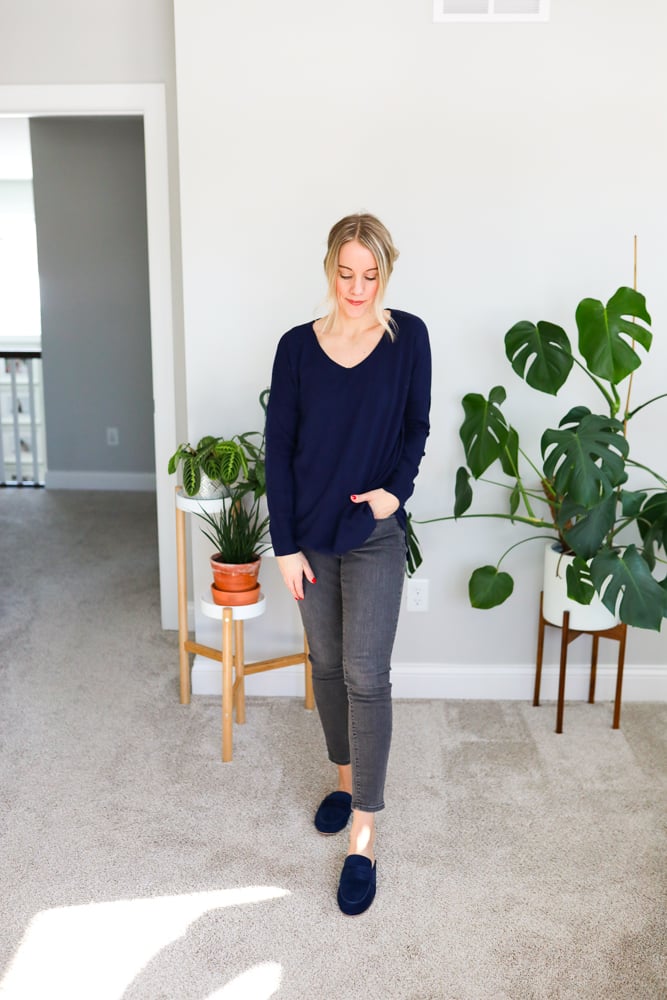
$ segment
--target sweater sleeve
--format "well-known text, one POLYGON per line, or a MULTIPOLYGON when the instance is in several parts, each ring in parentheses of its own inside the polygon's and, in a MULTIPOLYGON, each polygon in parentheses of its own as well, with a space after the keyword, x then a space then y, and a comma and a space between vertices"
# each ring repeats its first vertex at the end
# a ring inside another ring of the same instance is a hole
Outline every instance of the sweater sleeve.
POLYGON ((425 325, 421 321, 415 340, 415 349, 405 409, 403 447, 397 466, 383 485, 384 489, 396 496, 403 505, 413 493, 414 485, 430 428, 429 417, 431 393, 431 356, 428 335, 425 325))
POLYGON ((270 518, 270 534, 276 556, 291 554, 299 550, 295 540, 293 456, 296 446, 298 422, 298 383, 294 365, 290 355, 288 339, 286 334, 279 342, 274 361, 267 412, 266 431, 266 477, 267 501, 270 518))

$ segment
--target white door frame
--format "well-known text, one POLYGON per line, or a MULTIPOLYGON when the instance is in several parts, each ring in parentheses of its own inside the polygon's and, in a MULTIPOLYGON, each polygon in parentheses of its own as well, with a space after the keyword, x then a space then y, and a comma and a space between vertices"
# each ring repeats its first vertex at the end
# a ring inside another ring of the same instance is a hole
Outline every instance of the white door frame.
POLYGON ((148 256, 156 476, 158 539, 162 628, 177 628, 173 483, 167 473, 167 461, 175 446, 176 434, 170 214, 165 89, 163 84, 112 84, 108 85, 18 85, 0 86, 0 117, 65 116, 142 115, 144 123, 148 256))

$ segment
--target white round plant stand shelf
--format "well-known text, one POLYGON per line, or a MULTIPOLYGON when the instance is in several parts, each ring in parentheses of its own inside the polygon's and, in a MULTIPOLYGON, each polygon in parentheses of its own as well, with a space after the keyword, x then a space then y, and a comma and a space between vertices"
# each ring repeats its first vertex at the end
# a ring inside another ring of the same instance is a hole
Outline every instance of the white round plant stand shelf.
POLYGON ((178 487, 176 491, 176 504, 177 508, 185 512, 199 514, 203 512, 214 514, 222 511, 229 499, 228 497, 223 497, 208 499, 187 496, 183 491, 183 487, 178 487))
POLYGON ((261 593, 257 602, 249 605, 231 606, 224 606, 216 604, 210 595, 202 595, 200 602, 201 611, 207 617, 221 621, 225 607, 229 607, 234 621, 243 621, 258 617, 265 613, 266 609, 266 597, 261 593))

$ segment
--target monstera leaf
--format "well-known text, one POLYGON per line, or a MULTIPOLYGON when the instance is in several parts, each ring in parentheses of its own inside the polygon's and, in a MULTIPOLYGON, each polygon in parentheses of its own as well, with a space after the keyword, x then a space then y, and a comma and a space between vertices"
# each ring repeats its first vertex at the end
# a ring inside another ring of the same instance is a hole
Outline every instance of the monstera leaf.
POLYGON ((638 517, 641 507, 647 496, 646 491, 634 491, 620 490, 621 509, 624 517, 634 518, 638 517))
POLYGON ((470 485, 470 475, 467 469, 462 466, 457 470, 455 488, 455 493, 454 516, 459 518, 470 507, 473 497, 472 489, 470 485))
POLYGON ((589 507, 596 504, 602 498, 626 481, 625 462, 628 452, 628 444, 623 434, 623 423, 611 417, 593 414, 585 407, 575 407, 559 423, 559 430, 549 429, 542 435, 541 446, 544 463, 545 478, 552 480, 557 496, 569 496, 573 502, 589 507))
POLYGON ((517 432, 514 428, 510 426, 506 441, 499 457, 504 472, 509 476, 518 478, 519 437, 517 432))
POLYGON ((564 540, 576 555, 585 560, 593 557, 601 547, 606 536, 611 530, 615 521, 617 499, 614 491, 593 507, 586 507, 575 503, 570 499, 564 500, 558 513, 557 523, 564 540))
POLYGON ((521 321, 513 326, 505 336, 505 353, 515 372, 532 387, 542 392, 556 395, 567 379, 573 364, 571 345, 566 333, 560 326, 541 320, 536 325, 528 321, 521 321))
POLYGON ((406 527, 406 572, 408 577, 412 577, 423 561, 423 558, 419 541, 415 532, 412 522, 412 515, 408 512, 406 527))
POLYGON ((651 568, 655 566, 655 548, 661 548, 667 553, 667 493, 663 492, 651 495, 643 504, 637 517, 637 523, 644 547, 644 557, 651 568))
POLYGON ((626 338, 639 342, 648 352, 652 341, 652 333, 645 327, 624 317, 630 316, 650 324, 652 319, 647 311, 644 295, 630 288, 622 286, 609 300, 606 307, 598 300, 588 298, 581 301, 575 313, 579 336, 579 349, 592 373, 616 385, 641 365, 641 359, 626 338))
POLYGON ((501 386, 496 386, 491 390, 488 400, 481 394, 466 394, 461 402, 466 416, 459 432, 462 441, 469 469, 475 478, 479 478, 494 461, 499 458, 507 442, 510 430, 499 407, 506 397, 505 389, 501 386))
POLYGON ((591 575, 593 582, 605 605, 611 612, 615 612, 619 594, 622 594, 619 612, 621 620, 630 625, 659 631, 663 617, 667 616, 667 592, 652 575, 646 562, 639 553, 636 546, 631 544, 622 552, 606 549, 597 554, 591 563, 591 575))
POLYGON ((577 556, 566 568, 567 592, 567 596, 572 600, 574 600, 583 605, 589 605, 596 592, 592 579, 589 564, 583 559, 577 556))
POLYGON ((495 566, 483 566, 474 571, 469 582, 469 598, 472 606, 479 609, 489 609, 501 604, 513 593, 513 579, 509 574, 499 571, 495 566))

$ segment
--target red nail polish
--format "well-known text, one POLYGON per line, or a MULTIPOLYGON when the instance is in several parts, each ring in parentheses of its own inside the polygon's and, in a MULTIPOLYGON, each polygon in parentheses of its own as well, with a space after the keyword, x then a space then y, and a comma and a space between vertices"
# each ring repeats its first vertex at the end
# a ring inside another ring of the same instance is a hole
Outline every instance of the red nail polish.
POLYGON ((314 576, 311 581, 314 585, 316 583, 316 579, 314 576))
POLYGON ((356 495, 352 495, 351 498, 354 502, 357 498, 357 496, 356 495))

